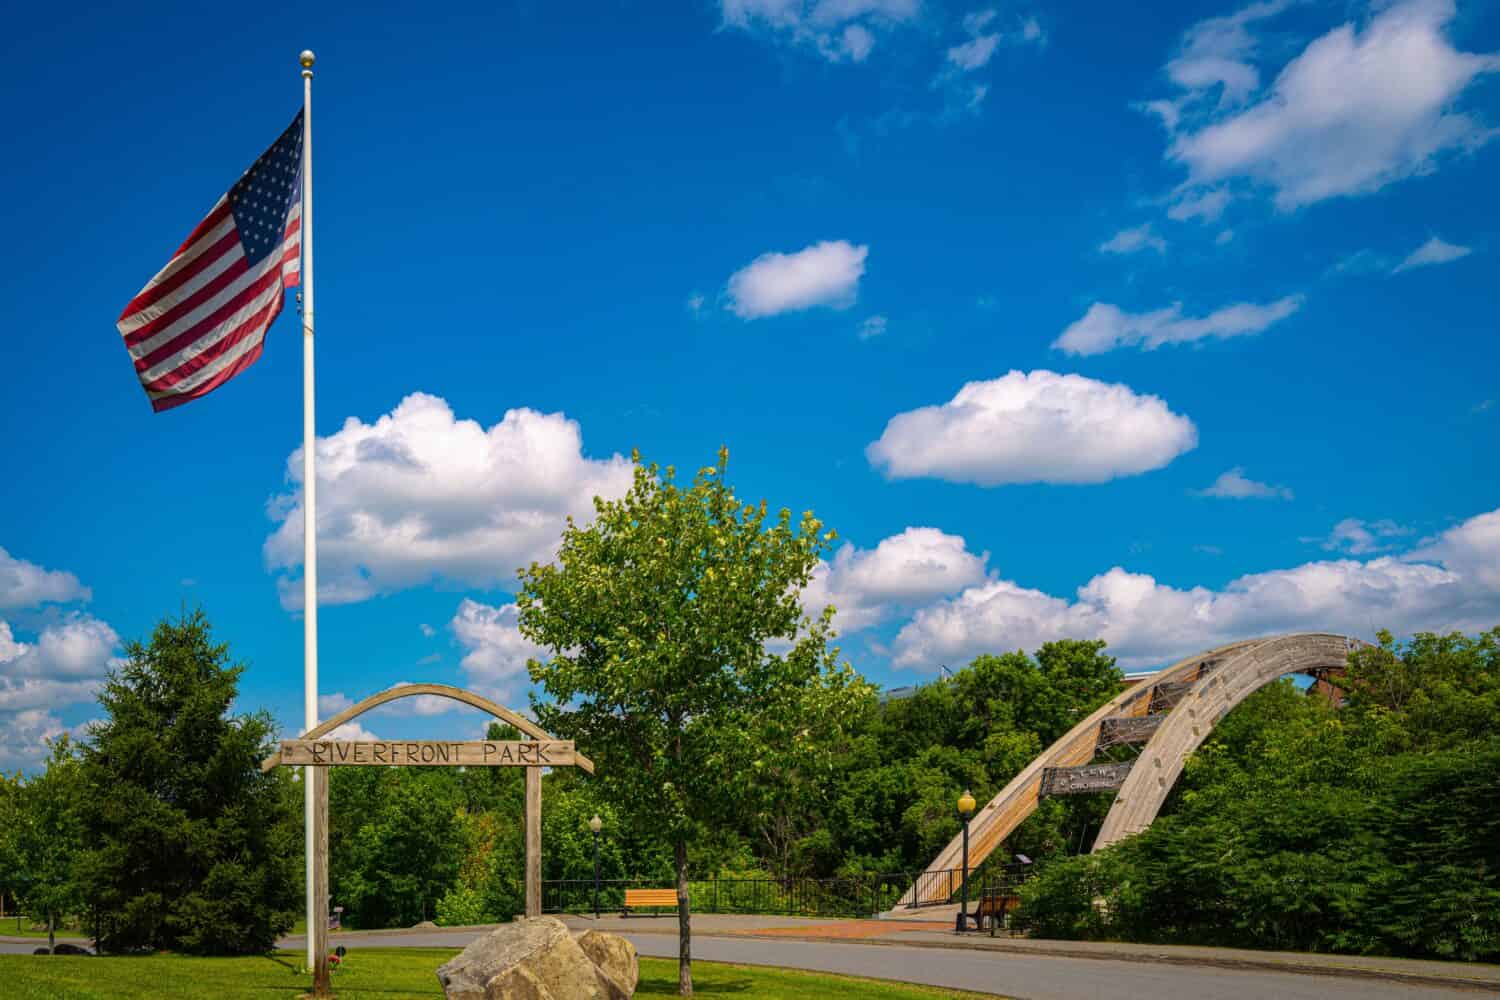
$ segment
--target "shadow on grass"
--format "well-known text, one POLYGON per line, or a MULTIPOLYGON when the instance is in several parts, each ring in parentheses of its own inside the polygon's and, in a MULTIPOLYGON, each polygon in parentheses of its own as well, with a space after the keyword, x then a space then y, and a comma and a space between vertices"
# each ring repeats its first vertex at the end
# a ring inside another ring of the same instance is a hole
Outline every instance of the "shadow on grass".
MULTIPOLYGON (((754 983, 749 980, 729 980, 717 979, 711 982, 702 982, 695 979, 694 988, 694 995, 717 995, 748 994, 754 987, 754 983)), ((678 980, 674 977, 648 977, 642 976, 637 986, 636 995, 678 995, 678 980)))

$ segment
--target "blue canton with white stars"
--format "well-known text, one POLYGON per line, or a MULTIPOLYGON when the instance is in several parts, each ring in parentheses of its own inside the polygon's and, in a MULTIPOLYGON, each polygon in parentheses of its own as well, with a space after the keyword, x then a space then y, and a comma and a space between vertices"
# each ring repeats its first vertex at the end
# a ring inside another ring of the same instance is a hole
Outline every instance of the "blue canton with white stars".
POLYGON ((245 173, 229 192, 230 206, 248 264, 253 267, 282 244, 287 224, 287 216, 300 197, 300 171, 303 128, 301 111, 277 140, 245 173))

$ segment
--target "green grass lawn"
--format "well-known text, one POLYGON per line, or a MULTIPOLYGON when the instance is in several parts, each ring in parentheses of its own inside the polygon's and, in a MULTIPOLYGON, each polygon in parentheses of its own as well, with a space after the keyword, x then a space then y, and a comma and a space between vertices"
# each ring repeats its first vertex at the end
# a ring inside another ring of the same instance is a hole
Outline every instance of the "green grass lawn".
MULTIPOLYGON (((29 918, 18 922, 14 917, 8 917, 0 920, 0 936, 7 937, 31 937, 40 938, 44 942, 48 935, 46 928, 34 929, 31 925, 29 918)), ((76 927, 60 927, 56 928, 56 934, 59 939, 74 939, 87 937, 87 933, 76 927)))
MULTIPOLYGON (((135 958, 109 957, 0 956, 0 978, 7 1000, 116 1000, 120 998, 212 998, 220 1000, 293 1000, 309 987, 309 978, 297 971, 301 953, 281 952, 269 957, 204 959, 167 955, 135 958)), ((921 987, 784 970, 694 962, 695 993, 713 997, 742 997, 758 1000, 915 1000, 975 998, 979 995, 921 987)), ((350 953, 346 967, 333 976, 336 996, 350 1000, 442 999, 434 970, 457 952, 451 949, 360 948, 350 953)), ((638 996, 676 995, 676 960, 642 958, 638 996)))

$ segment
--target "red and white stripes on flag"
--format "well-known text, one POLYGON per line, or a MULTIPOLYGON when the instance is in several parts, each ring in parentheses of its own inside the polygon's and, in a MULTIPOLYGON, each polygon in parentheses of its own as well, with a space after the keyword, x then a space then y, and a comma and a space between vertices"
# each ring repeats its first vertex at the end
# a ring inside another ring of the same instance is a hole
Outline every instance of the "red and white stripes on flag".
POLYGON ((208 394, 254 363, 260 357, 265 333, 282 308, 285 289, 297 285, 300 274, 302 116, 300 112, 289 128, 217 203, 167 263, 127 305, 116 324, 154 411, 166 410, 208 394))

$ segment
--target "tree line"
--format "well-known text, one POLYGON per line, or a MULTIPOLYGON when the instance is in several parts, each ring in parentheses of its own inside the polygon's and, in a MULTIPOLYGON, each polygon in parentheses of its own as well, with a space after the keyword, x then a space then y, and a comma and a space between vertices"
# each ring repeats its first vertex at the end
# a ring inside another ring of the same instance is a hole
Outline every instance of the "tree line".
POLYGON ((1474 636, 1421 634, 1401 645, 1382 632, 1379 646, 1353 652, 1346 676, 1335 681, 1346 697, 1341 708, 1303 695, 1287 680, 1260 690, 1227 716, 1189 762, 1163 813, 1150 828, 1106 850, 1051 864, 1023 888, 1022 921, 1038 935, 1433 957, 1494 962, 1500 958, 1500 697, 1500 628, 1474 636))
MULTIPOLYGON (((544 879, 590 879, 594 870, 590 816, 602 818, 601 874, 679 886, 682 993, 691 992, 689 878, 711 876, 818 877, 919 871, 960 828, 953 801, 966 788, 984 802, 1056 738, 1121 689, 1124 679, 1102 641, 1074 639, 985 656, 903 699, 886 701, 840 657, 830 610, 807 616, 799 596, 835 538, 816 518, 740 501, 726 481, 727 453, 687 481, 639 460, 629 494, 597 505, 589 525, 567 525, 555 561, 523 570, 517 596, 521 632, 549 653, 530 664, 538 722, 596 759, 596 778, 562 768, 544 777, 544 879)), ((1426 635, 1354 654, 1337 711, 1284 682, 1255 695, 1215 728, 1151 829, 1099 854, 1084 855, 1110 803, 1107 795, 1048 798, 991 859, 1024 853, 1041 864, 1025 891, 1020 919, 1040 934, 1487 958, 1498 955, 1500 746, 1489 728, 1500 714, 1499 630, 1475 637, 1426 635)), ((301 912, 301 793, 289 769, 258 772, 278 730, 269 716, 232 714, 240 672, 201 612, 161 622, 148 643, 134 643, 100 695, 105 719, 85 741, 55 743, 45 771, 0 781, 0 890, 49 920, 69 916, 110 951, 264 952, 301 912)), ((523 776, 509 768, 335 768, 330 777, 330 887, 350 927, 502 921, 521 911, 523 776)), ((490 738, 517 737, 497 724, 490 738)))

